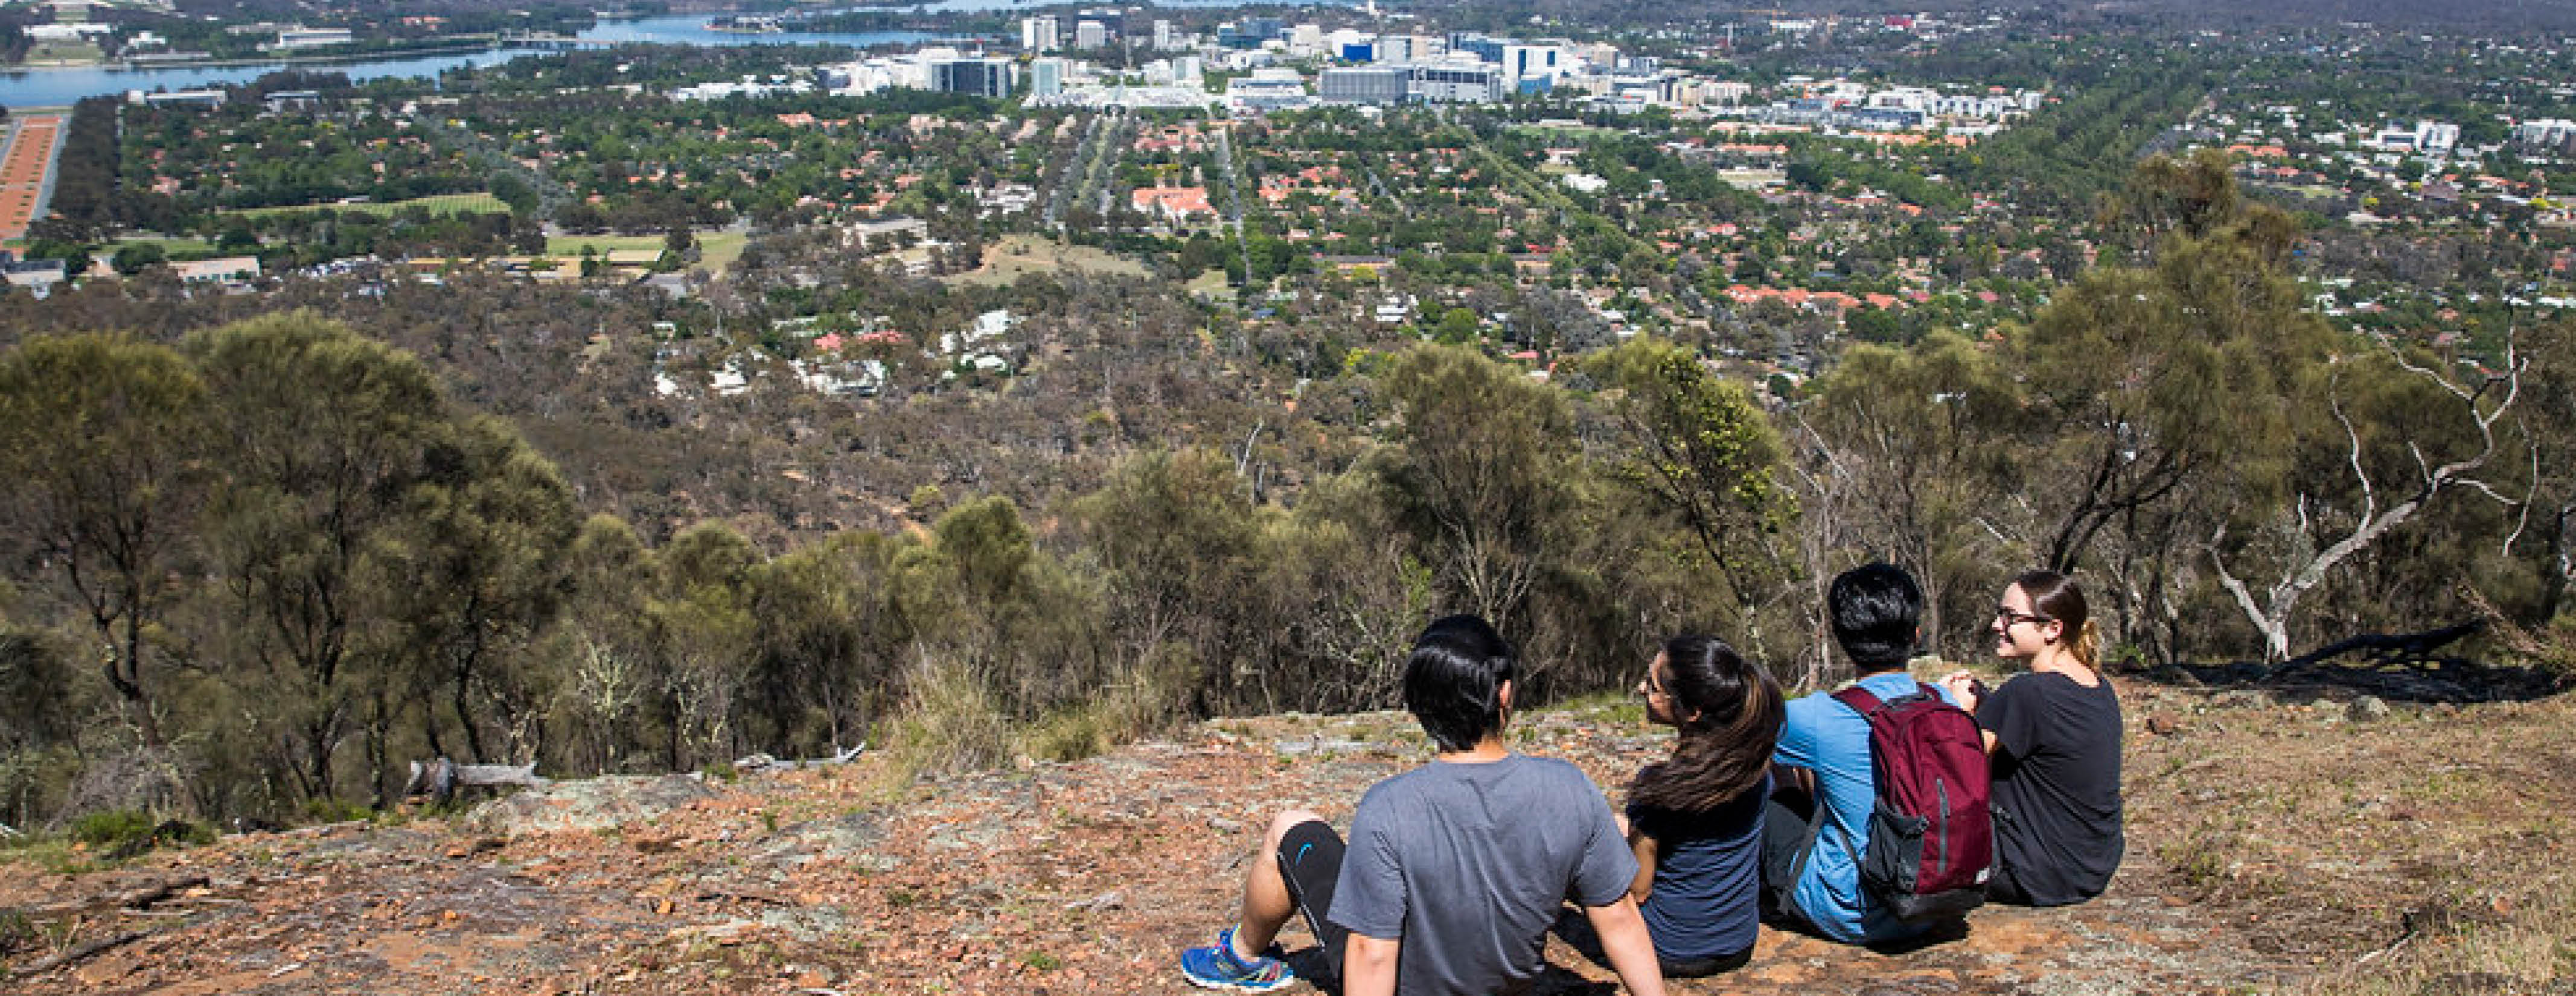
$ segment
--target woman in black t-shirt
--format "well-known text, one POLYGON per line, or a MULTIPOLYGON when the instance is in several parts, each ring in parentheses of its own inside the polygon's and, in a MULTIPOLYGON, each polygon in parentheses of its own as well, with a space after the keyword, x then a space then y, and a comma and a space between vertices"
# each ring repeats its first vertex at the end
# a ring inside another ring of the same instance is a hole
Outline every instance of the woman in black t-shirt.
POLYGON ((1998 657, 2025 662, 2029 670, 1988 693, 1963 671, 1943 679, 1954 698, 1977 718, 1992 765, 1996 868, 1987 892, 1996 901, 2037 906, 2076 904, 2102 893, 2124 853, 2120 783, 2123 723, 2116 694, 2096 666, 2099 638, 2080 589, 2071 579, 2051 571, 2026 572, 2005 590, 1992 626, 1998 657))
POLYGON ((1717 638, 1685 634, 1668 641, 1639 685, 1649 720, 1678 730, 1672 758, 1643 768, 1632 783, 1624 827, 1640 868, 1630 892, 1638 901, 1665 976, 1705 976, 1738 968, 1749 960, 1758 925, 1760 845, 1769 760, 1784 716, 1783 696, 1767 674, 1717 638))

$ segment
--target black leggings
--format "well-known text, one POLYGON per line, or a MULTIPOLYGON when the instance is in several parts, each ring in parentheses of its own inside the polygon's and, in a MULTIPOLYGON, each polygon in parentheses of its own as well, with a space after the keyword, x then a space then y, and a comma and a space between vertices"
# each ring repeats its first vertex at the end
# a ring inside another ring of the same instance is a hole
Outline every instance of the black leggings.
POLYGON ((1657 956, 1661 974, 1667 978, 1695 978, 1715 975, 1735 970, 1748 964, 1753 953, 1751 947, 1740 951, 1708 958, 1674 959, 1657 956))
POLYGON ((1291 827, 1282 837, 1275 859, 1293 901, 1304 917, 1332 978, 1339 979, 1349 932, 1327 919, 1346 844, 1328 824, 1310 819, 1291 827))

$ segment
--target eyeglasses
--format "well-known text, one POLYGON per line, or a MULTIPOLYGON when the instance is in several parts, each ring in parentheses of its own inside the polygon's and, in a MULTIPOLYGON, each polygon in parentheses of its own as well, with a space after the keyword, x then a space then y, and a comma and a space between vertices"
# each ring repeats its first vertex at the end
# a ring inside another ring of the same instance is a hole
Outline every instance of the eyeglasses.
POLYGON ((2036 625, 2056 621, 2053 617, 2042 615, 2021 613, 2005 608, 1999 607, 1995 619, 2003 623, 2007 629, 2016 624, 2026 622, 2036 625))

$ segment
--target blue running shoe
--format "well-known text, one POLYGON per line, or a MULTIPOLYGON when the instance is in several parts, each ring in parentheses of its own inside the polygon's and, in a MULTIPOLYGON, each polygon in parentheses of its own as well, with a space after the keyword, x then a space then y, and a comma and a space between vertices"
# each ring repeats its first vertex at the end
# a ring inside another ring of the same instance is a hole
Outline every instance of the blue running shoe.
POLYGON ((1271 992, 1292 984, 1296 979, 1285 963, 1278 958, 1262 955, 1247 960, 1235 955, 1233 948, 1233 928, 1229 927, 1219 933, 1215 946, 1186 948, 1181 955, 1182 973, 1187 981, 1198 987, 1247 993, 1271 992))

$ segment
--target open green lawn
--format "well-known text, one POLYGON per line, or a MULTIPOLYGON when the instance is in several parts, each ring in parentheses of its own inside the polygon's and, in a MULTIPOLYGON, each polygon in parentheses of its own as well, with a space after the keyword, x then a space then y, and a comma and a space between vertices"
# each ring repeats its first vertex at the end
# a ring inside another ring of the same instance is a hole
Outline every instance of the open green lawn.
POLYGON ((986 249, 983 264, 975 271, 948 278, 952 281, 985 285, 1007 285, 1030 273, 1048 273, 1070 269, 1143 277, 1150 272, 1141 264, 1094 247, 1070 245, 1032 235, 1017 234, 1007 236, 986 249))
POLYGON ((1551 141, 1580 141, 1593 136, 1615 133, 1616 130, 1589 125, 1560 123, 1542 124, 1515 124, 1510 130, 1524 134, 1535 135, 1551 141))
POLYGON ((437 195, 398 201, 347 204, 334 202, 323 204, 227 210, 220 213, 253 217, 321 210, 357 211, 380 216, 388 216, 410 207, 422 207, 434 214, 465 212, 472 213, 507 213, 508 206, 489 193, 437 195))
POLYGON ((731 232, 717 232, 696 236, 702 258, 698 265, 713 273, 723 273, 740 258, 748 241, 747 233, 731 232))
POLYGON ((547 238, 546 253, 559 258, 577 258, 585 246, 592 248, 603 254, 616 251, 648 250, 659 252, 665 245, 665 237, 661 235, 586 235, 582 236, 556 236, 547 238))
MULTIPOLYGON (((565 260, 578 259, 585 245, 603 254, 619 251, 644 250, 660 251, 665 245, 665 235, 649 234, 645 235, 594 235, 549 237, 546 250, 549 256, 565 260)), ((700 251, 700 260, 695 266, 717 273, 723 272, 739 259, 748 241, 747 233, 731 232, 707 232, 694 235, 700 251)))
POLYGON ((1236 300, 1236 290, 1229 284, 1227 272, 1222 269, 1211 269, 1186 284, 1184 288, 1194 295, 1213 300, 1231 303, 1236 300))
MULTIPOLYGON (((110 254, 127 245, 158 245, 168 258, 176 260, 204 259, 224 255, 210 243, 202 239, 183 237, 126 236, 101 247, 100 252, 110 254)), ((245 250, 242 255, 254 254, 245 250)))
POLYGON ((94 43, 83 41, 79 42, 41 42, 32 44, 24 60, 30 64, 78 63, 89 63, 101 61, 105 53, 94 43))

